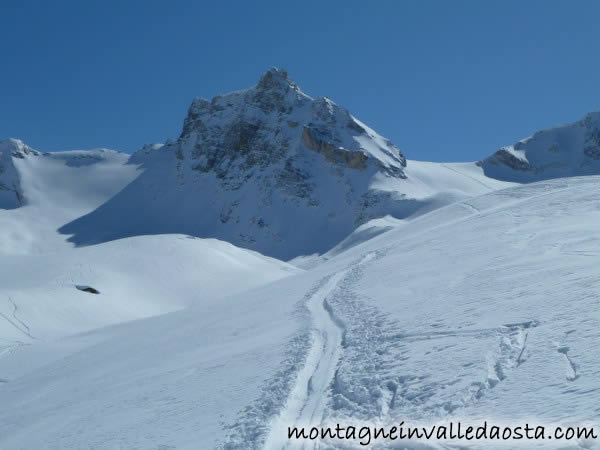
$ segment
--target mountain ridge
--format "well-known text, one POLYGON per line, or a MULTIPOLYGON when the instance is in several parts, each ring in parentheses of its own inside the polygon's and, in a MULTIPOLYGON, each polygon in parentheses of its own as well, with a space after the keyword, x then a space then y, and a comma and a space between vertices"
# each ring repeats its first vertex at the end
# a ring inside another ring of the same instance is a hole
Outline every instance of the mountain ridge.
MULTIPOLYGON (((283 260, 318 254, 323 255, 370 221, 383 218, 384 228, 376 224, 369 234, 389 228, 389 224, 418 216, 441 206, 514 183, 526 183, 549 178, 600 173, 600 113, 590 113, 577 123, 543 130, 476 163, 428 163, 408 160, 400 149, 327 97, 310 98, 283 70, 273 68, 262 74, 256 86, 207 99, 195 98, 189 106, 179 137, 161 144, 146 145, 123 160, 137 175, 95 209, 60 225, 58 229, 73 245, 84 246, 137 235, 181 233, 204 238, 215 238, 283 260)), ((0 208, 17 209, 27 202, 27 192, 23 192, 18 160, 40 154, 20 141, 12 140, 5 145, 18 151, 1 151, 0 208)), ((43 154, 70 166, 86 166, 104 160, 100 150, 43 154)))
POLYGON ((61 228, 62 233, 73 235, 70 240, 80 246, 138 233, 147 234, 180 232, 200 237, 213 237, 272 256, 287 260, 301 254, 322 253, 335 245, 362 223, 388 214, 403 217, 418 208, 402 194, 402 182, 405 178, 406 159, 397 147, 354 117, 344 108, 324 97, 314 99, 303 92, 281 69, 270 69, 260 79, 255 87, 215 97, 211 100, 195 99, 190 106, 179 139, 160 145, 145 146, 131 156, 130 163, 139 165, 144 172, 113 199, 91 214, 61 228), (120 223, 108 225, 109 217, 118 215, 120 223), (136 213, 129 212, 129 205, 136 205, 136 213), (105 225, 101 230, 93 224, 98 221, 105 225))
POLYGON ((512 181, 529 182, 568 176, 589 175, 600 174, 600 111, 587 113, 581 120, 568 124, 560 125, 538 131, 531 136, 521 140, 512 145, 503 147, 487 158, 479 162, 487 176, 512 181))

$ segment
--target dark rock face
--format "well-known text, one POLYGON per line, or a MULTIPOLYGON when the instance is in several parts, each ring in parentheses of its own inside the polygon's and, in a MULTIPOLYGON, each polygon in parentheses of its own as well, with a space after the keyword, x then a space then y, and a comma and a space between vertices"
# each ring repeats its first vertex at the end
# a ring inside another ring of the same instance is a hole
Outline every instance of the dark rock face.
POLYGON ((496 165, 504 165, 514 170, 521 171, 533 171, 535 170, 528 162, 518 158, 507 150, 503 148, 494 153, 493 158, 489 162, 489 164, 496 165))
POLYGON ((585 155, 594 160, 600 160, 600 126, 594 126, 594 123, 591 117, 587 116, 584 120, 585 128, 586 130, 584 140, 584 146, 583 151, 585 155))
MULTIPOLYGON (((190 106, 178 143, 180 159, 185 159, 185 150, 192 146, 188 156, 191 160, 199 161, 194 170, 224 172, 236 164, 249 169, 257 166, 264 168, 283 160, 296 157, 300 146, 322 154, 327 161, 351 169, 365 169, 369 160, 375 162, 377 158, 352 138, 361 135, 370 140, 369 132, 344 109, 325 98, 312 99, 303 93, 284 71, 273 69, 263 75, 256 87, 249 90, 216 97, 211 100, 197 99, 190 106)), ((404 156, 387 140, 374 145, 384 147, 383 151, 392 157, 388 162, 378 166, 382 167, 394 166, 390 172, 400 177, 406 164, 404 156)))
POLYGON ((21 189, 19 174, 15 166, 15 160, 23 160, 31 156, 39 156, 40 153, 32 149, 19 140, 15 139, 8 139, 0 142, 0 209, 14 209, 20 207, 25 203, 25 199, 21 189))

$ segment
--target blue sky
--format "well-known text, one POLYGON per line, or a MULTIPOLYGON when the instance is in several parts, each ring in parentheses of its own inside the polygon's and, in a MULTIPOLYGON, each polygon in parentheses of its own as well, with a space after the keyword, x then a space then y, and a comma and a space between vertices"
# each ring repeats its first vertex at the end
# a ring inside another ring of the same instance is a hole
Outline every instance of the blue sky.
POLYGON ((594 1, 382 1, 213 1, 52 1, 3 0, 0 5, 0 138, 18 137, 40 151, 105 147, 132 152, 145 143, 160 142, 179 134, 187 108, 194 97, 207 97, 253 85, 268 67, 284 67, 306 93, 315 96, 328 96, 399 146, 409 159, 444 161, 476 160, 541 128, 577 120, 591 110, 600 110, 600 2, 594 1))

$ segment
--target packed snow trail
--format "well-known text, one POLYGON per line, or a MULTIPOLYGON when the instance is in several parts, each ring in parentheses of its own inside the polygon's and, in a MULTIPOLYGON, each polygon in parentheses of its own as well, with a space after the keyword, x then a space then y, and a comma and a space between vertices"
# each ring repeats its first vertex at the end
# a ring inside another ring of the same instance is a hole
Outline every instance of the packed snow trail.
POLYGON ((298 374, 283 411, 274 420, 264 446, 264 450, 276 450, 289 448, 306 449, 315 448, 319 441, 297 440, 287 440, 287 428, 292 426, 301 427, 313 427, 321 424, 327 404, 329 391, 342 353, 342 345, 344 334, 344 329, 339 319, 335 317, 328 301, 334 294, 338 286, 346 277, 351 268, 370 260, 374 257, 374 253, 370 253, 360 259, 358 263, 352 265, 346 269, 324 278, 321 282, 316 292, 311 296, 306 305, 310 313, 313 326, 311 337, 311 347, 304 365, 298 374))
MULTIPOLYGON (((345 275, 345 270, 323 280, 320 287, 307 302, 307 307, 311 315, 313 326, 310 349, 305 364, 298 374, 297 379, 291 391, 284 409, 280 415, 274 420, 271 430, 265 442, 265 450, 272 450, 288 448, 292 442, 287 440, 287 426, 300 426, 321 421, 327 397, 327 392, 340 356, 343 331, 326 306, 327 299, 334 291, 336 287, 345 275)), ((300 440, 300 448, 305 448, 300 440)))
POLYGON ((31 339, 36 339, 31 333, 29 326, 22 320, 18 317, 17 313, 19 310, 17 305, 10 296, 7 296, 7 299, 12 308, 12 313, 11 311, 12 318, 8 315, 0 311, 0 317, 4 319, 4 320, 21 334, 31 339))

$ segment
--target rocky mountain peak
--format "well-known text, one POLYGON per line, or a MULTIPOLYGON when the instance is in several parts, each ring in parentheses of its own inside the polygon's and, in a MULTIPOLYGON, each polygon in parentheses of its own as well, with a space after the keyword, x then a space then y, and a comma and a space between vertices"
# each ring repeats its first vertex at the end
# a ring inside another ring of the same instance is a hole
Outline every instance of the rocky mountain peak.
POLYGON ((273 67, 263 74, 256 87, 261 90, 271 90, 286 91, 290 89, 300 90, 299 89, 295 82, 289 78, 287 72, 284 70, 273 67))
POLYGON ((587 114, 586 115, 581 121, 584 126, 589 129, 593 129, 597 130, 600 129, 600 111, 594 111, 596 112, 591 112, 587 114))
POLYGON ((519 141, 512 145, 503 147, 487 158, 479 163, 483 168, 486 175, 499 179, 522 182, 535 181, 552 178, 585 175, 600 174, 600 112, 591 112, 575 123, 555 127, 539 131, 530 137, 519 141))
POLYGON ((193 100, 185 119, 182 132, 176 145, 174 151, 180 160, 186 159, 199 161, 195 166, 198 170, 218 170, 225 178, 232 165, 240 163, 247 168, 259 166, 264 167, 287 158, 290 163, 308 151, 320 153, 327 162, 353 169, 364 169, 371 163, 392 176, 403 177, 406 160, 400 151, 388 140, 383 138, 356 119, 345 109, 326 97, 312 98, 304 93, 285 71, 273 67, 261 77, 257 85, 249 89, 218 96, 209 101, 201 98, 193 100))
POLYGON ((21 140, 13 138, 8 139, 0 140, 0 158, 6 158, 13 157, 22 159, 27 155, 37 155, 41 154, 27 145, 21 140))
POLYGON ((270 69, 249 89, 216 96, 210 100, 196 98, 190 106, 180 137, 161 146, 146 146, 131 157, 130 162, 142 165, 145 170, 136 180, 102 208, 65 230, 74 234, 73 242, 86 242, 86 222, 119 209, 123 229, 113 230, 113 236, 122 236, 131 230, 143 230, 148 233, 179 232, 202 237, 214 237, 282 259, 289 259, 305 252, 318 253, 326 251, 349 234, 359 225, 373 218, 388 215, 401 215, 405 204, 400 191, 405 182, 406 159, 397 147, 356 118, 347 110, 326 97, 313 98, 302 91, 283 69, 270 69), (128 218, 123 212, 123 204, 135 204, 144 210, 145 218, 134 212, 128 218))
POLYGON ((28 146, 21 140, 11 138, 0 141, 0 209, 13 209, 22 206, 24 202, 24 197, 22 192, 19 174, 15 167, 14 159, 24 159, 29 155, 39 155, 39 153, 28 146))

